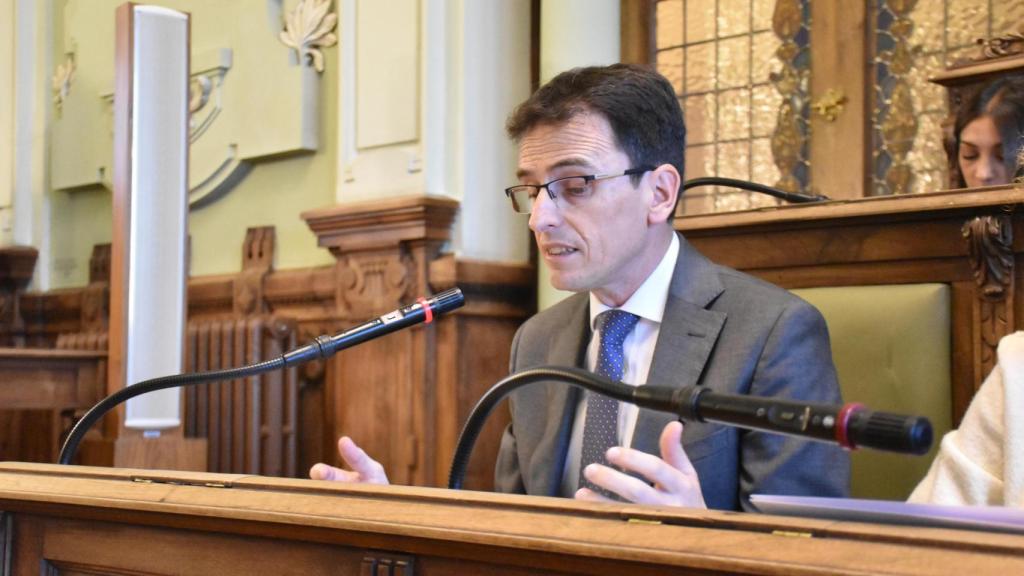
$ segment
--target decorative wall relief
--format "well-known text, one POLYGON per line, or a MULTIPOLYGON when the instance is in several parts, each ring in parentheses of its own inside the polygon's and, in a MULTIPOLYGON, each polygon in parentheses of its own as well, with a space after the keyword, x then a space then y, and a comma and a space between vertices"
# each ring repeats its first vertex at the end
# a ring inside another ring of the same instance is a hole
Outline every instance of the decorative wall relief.
POLYGON ((59 114, 62 109, 64 100, 67 99, 74 76, 75 68, 74 53, 72 52, 66 55, 64 63, 58 65, 53 75, 52 80, 53 101, 56 109, 59 114))
MULTIPOLYGON (((197 0, 158 0, 155 4, 191 13, 190 154, 190 202, 194 208, 216 200, 243 180, 253 164, 317 150, 320 120, 319 71, 324 69, 323 49, 336 41, 331 31, 338 20, 327 0, 265 0, 260 8, 251 0, 224 0, 216 2, 197 0), (317 68, 311 67, 282 46, 278 36, 288 27, 286 20, 301 23, 315 22, 316 27, 300 29, 303 53, 317 68)), ((63 90, 59 104, 62 112, 52 122, 51 182, 56 191, 103 186, 108 188, 112 159, 112 121, 114 9, 122 0, 69 0, 57 5, 55 17, 63 20, 63 36, 57 39, 56 53, 63 53, 74 46, 73 90, 63 90)))
POLYGON ((296 51, 300 61, 313 66, 317 72, 323 73, 324 68, 323 55, 319 48, 332 46, 337 43, 337 37, 333 32, 338 20, 336 13, 329 13, 331 5, 331 0, 300 0, 299 4, 290 12, 287 18, 285 28, 279 35, 281 42, 296 51))

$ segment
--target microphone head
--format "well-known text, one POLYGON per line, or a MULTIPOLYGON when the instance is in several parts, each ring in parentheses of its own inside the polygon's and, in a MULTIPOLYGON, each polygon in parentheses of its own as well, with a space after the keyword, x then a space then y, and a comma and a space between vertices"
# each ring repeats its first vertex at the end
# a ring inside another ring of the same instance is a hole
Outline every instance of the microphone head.
POLYGON ((456 309, 464 305, 465 300, 462 291, 457 287, 455 287, 436 294, 427 300, 427 304, 434 314, 442 314, 456 309))
POLYGON ((907 416, 867 410, 858 410, 852 414, 847 433, 855 446, 919 455, 927 453, 932 445, 933 437, 932 425, 927 418, 918 416, 907 416))

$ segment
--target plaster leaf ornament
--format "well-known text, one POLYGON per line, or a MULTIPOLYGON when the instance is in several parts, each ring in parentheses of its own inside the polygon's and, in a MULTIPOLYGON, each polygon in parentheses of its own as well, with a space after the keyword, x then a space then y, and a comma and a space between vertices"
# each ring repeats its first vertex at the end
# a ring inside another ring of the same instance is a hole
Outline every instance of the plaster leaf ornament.
POLYGON ((58 65, 52 78, 53 101, 59 113, 62 109, 62 106, 69 93, 71 83, 74 77, 75 66, 73 54, 68 54, 64 64, 58 65))
POLYGON ((338 18, 336 13, 330 12, 331 0, 300 0, 299 4, 286 16, 285 29, 279 33, 279 39, 287 46, 295 50, 298 54, 300 62, 308 58, 317 72, 322 73, 324 69, 323 53, 319 49, 337 44, 337 37, 332 31, 336 26, 338 18))

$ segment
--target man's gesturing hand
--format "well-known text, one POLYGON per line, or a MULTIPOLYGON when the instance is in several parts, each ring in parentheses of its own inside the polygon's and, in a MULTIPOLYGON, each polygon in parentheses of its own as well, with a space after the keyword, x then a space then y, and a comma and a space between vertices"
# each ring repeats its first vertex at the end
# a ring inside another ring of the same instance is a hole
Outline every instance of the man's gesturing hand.
POLYGON ((357 445, 348 436, 343 436, 338 441, 338 450, 342 459, 352 470, 348 471, 322 463, 315 464, 310 470, 309 475, 311 479, 347 482, 378 484, 389 484, 386 473, 382 465, 368 456, 366 452, 357 445))
MULTIPOLYGON (((649 481, 644 481, 609 467, 598 464, 591 464, 583 471, 587 480, 620 496, 625 500, 643 504, 706 508, 696 472, 682 448, 681 439, 683 427, 680 422, 672 422, 665 427, 659 439, 661 458, 627 447, 614 447, 609 449, 606 456, 609 463, 623 470, 635 473, 649 481)), ((609 501, 607 498, 586 488, 582 488, 574 495, 577 499, 593 501, 609 501)))

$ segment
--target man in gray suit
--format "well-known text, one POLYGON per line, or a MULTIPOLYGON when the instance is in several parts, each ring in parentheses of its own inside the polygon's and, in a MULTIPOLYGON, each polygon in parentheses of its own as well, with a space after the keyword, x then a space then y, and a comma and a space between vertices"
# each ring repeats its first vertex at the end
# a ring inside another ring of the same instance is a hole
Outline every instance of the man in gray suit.
MULTIPOLYGON (((708 261, 673 230, 671 223, 682 183, 685 128, 676 95, 666 78, 639 66, 615 65, 570 70, 557 76, 522 104, 509 119, 508 132, 519 143, 518 185, 505 190, 517 212, 527 214, 541 254, 550 269, 552 286, 577 294, 529 319, 517 333, 512 348, 511 371, 548 364, 581 366, 629 384, 672 386, 699 385, 721 392, 786 398, 818 403, 837 403, 840 399, 824 321, 813 307, 784 290, 708 261)), ((750 493, 842 496, 847 494, 849 461, 839 448, 792 438, 695 422, 684 425, 667 416, 551 383, 521 388, 511 396, 512 421, 504 434, 496 468, 496 487, 504 492, 572 496, 585 500, 623 499, 640 503, 733 509, 748 508, 750 493)), ((346 437, 338 447, 351 472, 319 464, 309 472, 313 478, 386 483, 384 470, 346 437)))

